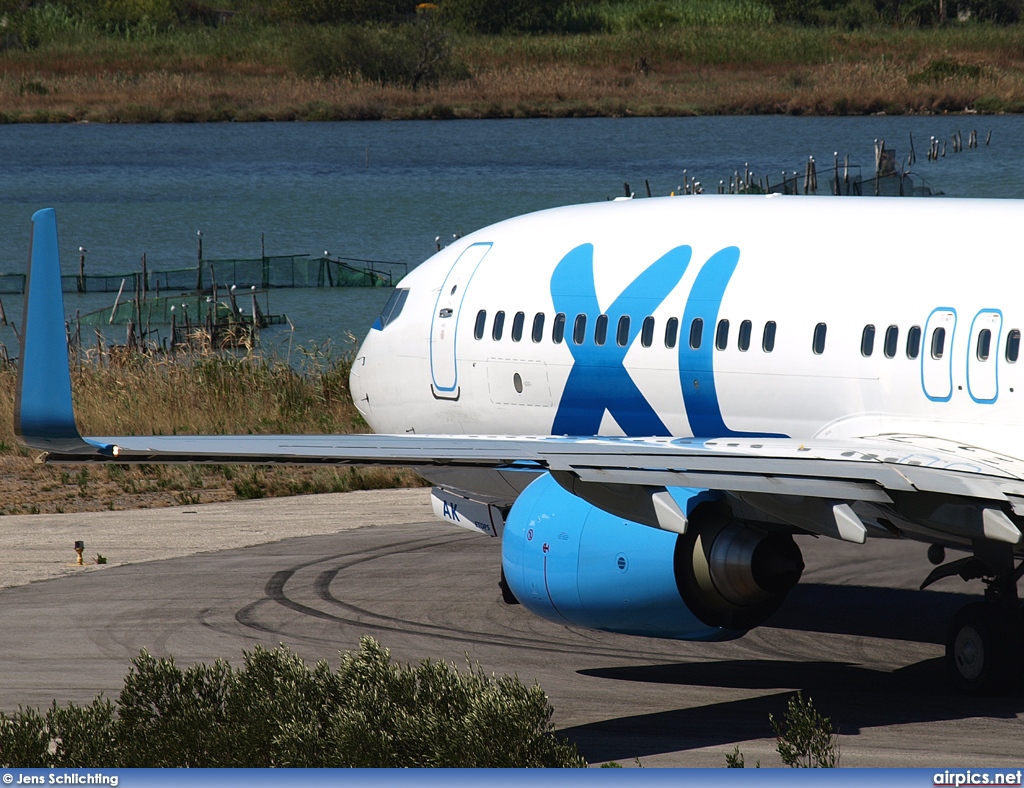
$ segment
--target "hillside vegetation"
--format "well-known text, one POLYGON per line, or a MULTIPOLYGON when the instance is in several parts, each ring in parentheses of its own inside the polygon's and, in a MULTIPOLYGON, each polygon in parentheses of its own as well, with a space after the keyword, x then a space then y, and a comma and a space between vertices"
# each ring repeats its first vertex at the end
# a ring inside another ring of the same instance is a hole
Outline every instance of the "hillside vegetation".
POLYGON ((1024 27, 1021 23, 1022 0, 809 0, 444 0, 423 3, 407 0, 0 0, 0 121, 107 121, 114 122, 636 115, 673 115, 707 113, 804 113, 837 114, 1024 110, 1024 27))

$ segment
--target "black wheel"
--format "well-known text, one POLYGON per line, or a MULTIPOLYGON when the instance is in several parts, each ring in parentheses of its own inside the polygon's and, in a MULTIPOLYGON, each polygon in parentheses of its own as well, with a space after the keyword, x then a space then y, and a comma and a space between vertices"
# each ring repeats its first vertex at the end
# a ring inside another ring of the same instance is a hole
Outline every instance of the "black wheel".
POLYGON ((977 695, 1005 694, 1015 688, 1015 667, 1020 657, 1020 634, 1016 616, 1006 614, 994 604, 979 602, 962 607, 954 616, 948 631, 946 647, 946 661, 955 685, 962 691, 977 695))

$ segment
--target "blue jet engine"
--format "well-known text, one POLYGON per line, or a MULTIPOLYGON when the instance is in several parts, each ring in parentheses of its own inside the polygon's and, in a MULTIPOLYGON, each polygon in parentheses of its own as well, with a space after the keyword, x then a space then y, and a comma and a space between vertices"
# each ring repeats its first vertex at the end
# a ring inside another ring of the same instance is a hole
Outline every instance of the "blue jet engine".
POLYGON ((556 622, 633 635, 688 640, 723 640, 738 637, 771 616, 800 577, 804 566, 800 551, 790 535, 733 519, 727 503, 715 492, 677 488, 670 491, 688 517, 687 534, 678 535, 617 517, 564 490, 547 473, 532 482, 519 497, 506 518, 502 548, 504 578, 512 595, 533 613, 556 622))

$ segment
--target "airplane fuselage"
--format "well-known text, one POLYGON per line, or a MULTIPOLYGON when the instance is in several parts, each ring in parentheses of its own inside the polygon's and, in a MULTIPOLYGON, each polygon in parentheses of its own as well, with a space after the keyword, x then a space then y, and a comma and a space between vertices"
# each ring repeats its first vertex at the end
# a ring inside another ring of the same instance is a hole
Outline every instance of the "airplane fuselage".
POLYGON ((810 439, 840 439, 898 433, 927 435, 1018 457, 1024 455, 1024 382, 1019 351, 1024 280, 1013 238, 1021 208, 1015 201, 900 200, 898 226, 891 221, 892 199, 834 200, 775 196, 671 198, 600 203, 545 211, 506 221, 461 239, 416 269, 398 286, 408 292, 399 317, 367 336, 351 375, 354 400, 375 432, 398 433, 734 436, 776 435, 810 439))

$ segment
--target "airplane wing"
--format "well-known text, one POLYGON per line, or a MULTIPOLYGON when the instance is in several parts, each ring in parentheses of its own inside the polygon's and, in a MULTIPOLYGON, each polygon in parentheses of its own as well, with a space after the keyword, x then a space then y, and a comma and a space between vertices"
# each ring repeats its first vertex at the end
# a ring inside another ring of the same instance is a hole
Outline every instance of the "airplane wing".
POLYGON ((908 494, 923 493, 976 502, 985 515, 955 528, 959 538, 988 538, 1017 545, 1023 537, 1006 512, 1024 516, 1024 461, 923 436, 889 435, 842 441, 802 441, 785 438, 736 439, 660 438, 581 438, 548 436, 350 435, 132 436, 82 437, 76 427, 72 402, 54 212, 47 209, 35 213, 15 413, 15 431, 29 447, 45 452, 43 459, 50 462, 332 464, 471 467, 551 472, 561 484, 583 498, 612 511, 627 511, 633 519, 670 530, 685 531, 685 519, 671 502, 659 504, 658 492, 670 487, 704 488, 734 493, 770 512, 773 499, 800 498, 830 502, 833 510, 822 527, 819 516, 808 520, 810 530, 858 542, 864 539, 864 525, 845 503, 887 505, 908 494))

